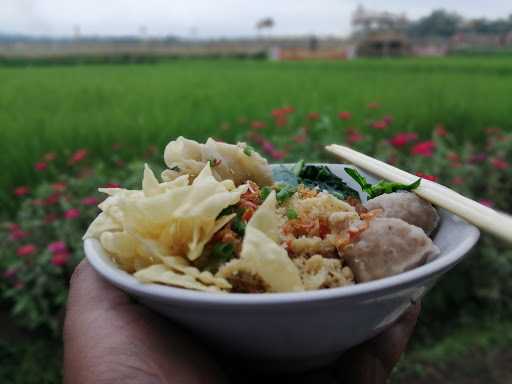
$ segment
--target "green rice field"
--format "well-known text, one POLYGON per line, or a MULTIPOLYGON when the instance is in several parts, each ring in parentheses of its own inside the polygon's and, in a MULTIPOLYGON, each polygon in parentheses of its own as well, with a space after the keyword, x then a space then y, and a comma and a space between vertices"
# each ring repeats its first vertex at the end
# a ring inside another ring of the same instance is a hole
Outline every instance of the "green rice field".
MULTIPOLYGON (((3 171, 0 177, 0 187, 5 199, 13 186, 30 182, 34 175, 33 163, 44 153, 54 150, 86 148, 96 151, 109 151, 113 142, 124 142, 141 149, 152 143, 161 147, 171 138, 181 134, 199 139, 216 134, 223 122, 233 122, 242 117, 249 119, 266 119, 273 108, 291 105, 304 114, 313 111, 334 116, 340 111, 348 111, 355 115, 363 115, 368 103, 376 102, 382 104, 382 110, 395 118, 393 129, 403 131, 430 132, 436 123, 441 122, 461 137, 478 139, 485 127, 496 126, 511 130, 512 92, 512 58, 488 58, 413 59, 337 62, 286 62, 276 63, 260 61, 178 60, 156 64, 132 65, 107 65, 0 68, 0 164, 3 171)), ((241 128, 229 130, 223 137, 235 140, 241 134, 241 128)))

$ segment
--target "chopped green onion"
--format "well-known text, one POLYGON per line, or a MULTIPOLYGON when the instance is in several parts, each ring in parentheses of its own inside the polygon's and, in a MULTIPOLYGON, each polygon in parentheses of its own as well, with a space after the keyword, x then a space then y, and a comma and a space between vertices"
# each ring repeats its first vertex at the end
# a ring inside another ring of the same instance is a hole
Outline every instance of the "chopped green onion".
POLYGON ((298 218, 298 214, 294 209, 290 208, 287 211, 287 216, 289 220, 297 219, 298 218))
POLYGON ((294 195, 297 191, 297 187, 294 187, 287 184, 278 184, 277 187, 277 191, 276 198, 279 204, 283 204, 283 203, 294 195))
POLYGON ((262 188, 260 192, 260 196, 262 201, 265 201, 266 199, 270 194, 273 188, 266 186, 262 188))
POLYGON ((254 148, 248 145, 244 148, 244 150, 243 151, 245 155, 250 156, 251 156, 254 151, 254 148))

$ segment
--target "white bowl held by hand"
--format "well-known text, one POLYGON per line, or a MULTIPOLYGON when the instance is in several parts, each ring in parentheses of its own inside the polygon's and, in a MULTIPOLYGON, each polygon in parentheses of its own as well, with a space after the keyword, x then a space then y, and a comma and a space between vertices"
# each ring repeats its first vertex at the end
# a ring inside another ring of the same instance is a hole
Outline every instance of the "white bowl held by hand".
MULTIPOLYGON (((289 367, 306 370, 334 360, 344 351, 375 336, 397 319, 413 302, 419 300, 435 283, 439 277, 460 262, 480 237, 478 229, 444 210, 440 210, 441 222, 433 240, 442 252, 435 260, 415 269, 398 275, 367 283, 325 290, 294 293, 250 294, 225 294, 200 292, 154 284, 142 284, 131 275, 119 269, 95 239, 87 239, 84 243, 86 256, 96 271, 111 283, 134 297, 140 302, 190 330, 214 347, 236 355, 249 361, 262 361, 268 367, 289 367)), ((329 165, 330 169, 356 190, 360 190, 343 170, 344 165, 329 165)))

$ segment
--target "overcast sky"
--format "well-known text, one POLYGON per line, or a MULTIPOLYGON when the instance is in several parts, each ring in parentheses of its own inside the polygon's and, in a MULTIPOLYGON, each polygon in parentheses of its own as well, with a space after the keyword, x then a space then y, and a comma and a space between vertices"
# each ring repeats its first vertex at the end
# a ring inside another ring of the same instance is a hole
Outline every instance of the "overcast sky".
POLYGON ((0 32, 6 32, 58 36, 70 36, 78 25, 82 35, 100 34, 107 35, 139 34, 145 27, 147 35, 172 35, 204 37, 229 37, 255 35, 254 25, 257 20, 269 16, 274 18, 276 26, 271 34, 276 35, 303 34, 334 35, 347 35, 350 31, 350 16, 359 3, 370 9, 404 12, 412 19, 428 14, 433 8, 443 8, 456 11, 468 17, 505 17, 512 13, 512 0, 423 0, 419 1, 407 0, 301 0, 0 0, 0 32))

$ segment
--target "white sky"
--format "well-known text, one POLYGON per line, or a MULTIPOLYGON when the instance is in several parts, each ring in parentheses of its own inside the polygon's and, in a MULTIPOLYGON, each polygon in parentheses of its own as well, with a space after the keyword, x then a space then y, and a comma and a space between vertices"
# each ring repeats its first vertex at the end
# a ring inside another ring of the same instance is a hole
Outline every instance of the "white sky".
POLYGON ((408 0, 228 0, 0 0, 0 32, 58 36, 71 36, 75 26, 79 26, 82 35, 100 34, 113 35, 139 34, 142 26, 146 27, 148 35, 172 35, 206 37, 220 37, 249 36, 255 34, 254 26, 257 20, 268 16, 273 17, 276 23, 271 35, 309 34, 328 35, 347 35, 350 31, 350 16, 359 3, 370 9, 404 12, 413 19, 427 14, 433 9, 442 8, 456 11, 468 17, 505 17, 512 13, 512 0, 424 0, 418 1, 408 0))

